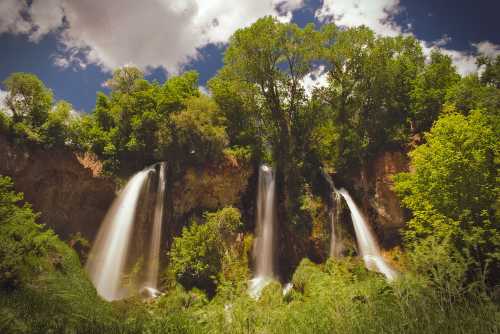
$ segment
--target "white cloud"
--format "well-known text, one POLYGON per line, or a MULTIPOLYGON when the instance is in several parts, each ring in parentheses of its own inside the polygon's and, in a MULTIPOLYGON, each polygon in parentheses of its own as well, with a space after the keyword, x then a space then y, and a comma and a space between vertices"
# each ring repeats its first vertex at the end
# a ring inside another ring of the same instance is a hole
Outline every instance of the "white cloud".
POLYGON ((432 50, 436 49, 442 53, 447 55, 451 57, 453 63, 456 67, 458 72, 462 75, 470 74, 477 71, 477 67, 475 63, 476 59, 475 55, 469 52, 460 51, 448 49, 444 46, 448 41, 444 37, 433 42, 420 41, 421 46, 424 54, 428 61, 432 50))
POLYGON ((476 56, 470 53, 462 51, 452 50, 444 48, 440 48, 441 52, 451 57, 453 63, 456 67, 459 74, 464 75, 470 74, 476 72, 478 68, 476 64, 476 56))
POLYGON ((34 1, 29 9, 28 13, 31 18, 31 21, 33 26, 33 30, 30 35, 30 39, 36 42, 37 41, 46 34, 58 28, 62 25, 62 20, 64 15, 60 0, 46 0, 42 1, 34 1))
POLYGON ((57 55, 53 57, 53 63, 58 67, 64 69, 68 68, 71 64, 71 63, 67 58, 60 55, 57 55))
MULTIPOLYGON (((317 18, 325 22, 334 22, 339 26, 353 27, 361 25, 365 25, 373 30, 378 34, 384 36, 394 36, 402 33, 407 34, 412 34, 404 30, 401 25, 396 22, 395 16, 402 11, 398 0, 324 0, 323 5, 316 13, 317 18)), ((451 37, 445 34, 439 39, 435 41, 420 41, 425 55, 429 56, 432 49, 436 48, 446 55, 450 56, 459 73, 463 75, 469 74, 478 71, 476 63, 476 54, 482 53, 488 56, 495 56, 500 53, 500 46, 484 41, 472 45, 476 52, 470 52, 460 51, 446 48, 446 45, 451 41, 451 37)), ((406 29, 411 30, 413 25, 408 24, 406 29)))
POLYGON ((5 98, 7 97, 8 93, 8 92, 1 89, 0 90, 0 112, 1 112, 9 116, 12 116, 12 114, 10 110, 7 107, 5 103, 5 98))
POLYGON ((492 43, 488 41, 483 41, 481 42, 472 44, 476 49, 478 53, 484 54, 484 55, 489 57, 494 58, 499 55, 500 55, 500 45, 497 45, 492 43))
MULTIPOLYGON (((59 50, 53 57, 54 65, 64 68, 84 68, 90 63, 99 65, 106 71, 132 63, 144 69, 162 67, 172 73, 180 71, 184 65, 201 56, 199 49, 211 43, 226 43, 231 35, 238 29, 249 25, 263 15, 275 15, 282 21, 289 21, 294 10, 304 6, 304 0, 241 0, 231 6, 224 0, 151 0, 147 2, 132 0, 33 0, 29 6, 27 1, 13 0, 0 0, 0 33, 27 34, 32 41, 37 42, 47 34, 56 30, 59 42, 59 50)), ((412 25, 402 26, 394 19, 402 10, 399 0, 325 0, 315 14, 320 20, 348 27, 366 25, 380 35, 391 36, 403 33, 407 34, 412 25)), ((421 41, 425 52, 434 47, 451 56, 460 73, 464 74, 476 71, 475 56, 478 52, 493 56, 500 53, 500 47, 485 40, 472 45, 475 52, 464 52, 445 48, 451 39, 446 35, 434 42, 421 41)), ((315 81, 310 77, 307 82, 315 81)))
POLYGON ((319 88, 327 86, 327 70, 323 64, 309 73, 303 78, 302 83, 303 86, 307 95, 310 97, 315 88, 319 88))
POLYGON ((34 0, 29 8, 20 0, 2 0, 0 7, 0 32, 17 32, 28 33, 32 41, 37 41, 49 32, 60 29, 59 39, 62 51, 54 59, 55 64, 64 67, 75 65, 82 67, 89 63, 97 64, 107 70, 116 68, 132 62, 143 69, 161 67, 175 73, 185 64, 199 56, 199 49, 210 43, 225 43, 237 28, 248 26, 260 17, 267 15, 274 15, 285 21, 291 20, 291 12, 303 5, 303 0, 244 0, 232 5, 224 0, 153 0, 146 2, 131 0, 115 0, 111 1, 93 0, 34 0), (25 15, 20 15, 23 10, 25 15))
POLYGON ((476 58, 478 54, 483 54, 489 57, 495 57, 500 54, 500 46, 487 41, 483 41, 478 43, 472 43, 471 45, 474 50, 469 52, 465 51, 460 51, 447 48, 443 46, 449 42, 450 38, 445 36, 437 41, 429 42, 421 41, 421 45, 425 56, 428 57, 433 49, 437 49, 441 52, 451 57, 453 63, 456 67, 459 74, 465 75, 477 72, 479 69, 476 63, 476 58))
POLYGON ((399 0, 324 0, 323 5, 315 14, 321 21, 326 22, 334 21, 337 25, 351 27, 365 25, 373 30, 377 33, 382 35, 393 36, 402 33, 402 27, 395 22, 394 18, 400 11, 399 0))
POLYGON ((201 93, 205 95, 211 95, 210 91, 207 88, 207 87, 200 85, 198 88, 200 92, 201 93))
POLYGON ((451 37, 446 34, 441 37, 441 38, 437 40, 432 43, 433 45, 438 47, 442 47, 448 44, 452 40, 451 37))
POLYGON ((31 24, 22 18, 22 12, 27 11, 27 6, 24 1, 14 0, 2 0, 0 3, 0 34, 3 33, 8 32, 16 34, 19 33, 28 33, 31 28, 31 24))

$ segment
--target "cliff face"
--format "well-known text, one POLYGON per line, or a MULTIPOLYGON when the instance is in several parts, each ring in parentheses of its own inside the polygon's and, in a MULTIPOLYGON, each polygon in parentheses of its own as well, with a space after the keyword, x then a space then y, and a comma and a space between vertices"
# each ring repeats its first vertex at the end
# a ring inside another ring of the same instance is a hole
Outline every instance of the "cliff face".
POLYGON ((78 156, 74 153, 66 150, 49 150, 25 148, 12 144, 4 137, 0 135, 0 174, 12 177, 14 181, 16 191, 23 192, 26 200, 32 204, 34 210, 41 213, 39 221, 50 227, 63 238, 68 238, 72 233, 81 232, 85 238, 92 240, 95 236, 101 222, 115 195, 115 185, 109 178, 99 177, 99 163, 88 156, 78 156))
MULTIPOLYGON (((41 213, 39 221, 50 227, 63 238, 67 238, 72 234, 79 232, 86 238, 92 241, 97 234, 100 224, 116 195, 116 184, 109 178, 100 176, 101 164, 89 155, 79 155, 67 150, 61 150, 24 147, 10 143, 4 136, 0 135, 0 175, 9 176, 13 178, 16 191, 23 192, 26 200, 31 203, 35 211, 41 213)), ((228 205, 239 206, 241 197, 246 191, 251 170, 250 166, 238 164, 234 159, 227 159, 219 165, 187 169, 181 180, 167 180, 171 196, 170 208, 171 218, 180 222, 193 212, 200 213, 206 210, 214 210, 228 205)), ((173 226, 169 234, 179 234, 181 226, 173 226)))
POLYGON ((409 162, 407 156, 402 151, 388 151, 380 154, 369 164, 363 168, 358 177, 354 179, 355 191, 361 195, 356 196, 361 199, 362 208, 370 221, 382 245, 386 248, 392 247, 401 242, 400 238, 399 229, 404 226, 406 216, 399 199, 393 190, 393 183, 392 178, 396 173, 408 171, 409 162))
POLYGON ((176 217, 181 217, 194 211, 207 210, 214 210, 230 205, 235 206, 239 206, 242 195, 246 192, 249 180, 252 170, 249 165, 240 164, 234 160, 227 159, 219 165, 209 166, 202 168, 188 168, 181 180, 175 180, 171 183, 173 187, 172 190, 173 212, 176 217))
POLYGON ((182 231, 182 227, 188 225, 190 217, 196 217, 200 218, 202 213, 206 211, 214 211, 227 206, 233 206, 242 209, 242 213, 245 217, 245 205, 244 196, 248 195, 249 181, 252 170, 251 166, 239 163, 233 159, 227 158, 219 164, 212 164, 200 167, 188 167, 180 178, 167 176, 167 186, 165 216, 162 247, 166 250, 170 247, 173 237, 180 235, 182 231))

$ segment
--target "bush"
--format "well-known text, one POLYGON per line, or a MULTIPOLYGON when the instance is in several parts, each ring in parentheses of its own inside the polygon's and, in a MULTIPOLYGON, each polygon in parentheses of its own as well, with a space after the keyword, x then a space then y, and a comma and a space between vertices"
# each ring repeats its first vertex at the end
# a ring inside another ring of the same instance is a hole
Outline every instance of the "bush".
POLYGON ((228 157, 232 158, 233 159, 240 164, 245 164, 250 162, 252 156, 252 152, 250 147, 248 146, 233 146, 223 150, 224 154, 228 157))
POLYGON ((500 139, 497 131, 493 128, 489 118, 477 110, 468 116, 452 114, 441 117, 426 137, 427 143, 410 152, 412 172, 399 174, 395 179, 396 190, 402 198, 402 203, 413 212, 406 233, 406 239, 410 244, 431 236, 437 237, 439 241, 448 240, 465 256, 470 255, 475 262, 470 266, 478 272, 489 269, 489 277, 491 285, 498 281, 500 266, 500 227, 498 219, 497 204, 500 188, 497 184, 497 162, 500 150, 500 139))
POLYGON ((221 114, 216 103, 207 96, 203 95, 198 97, 193 97, 187 100, 185 109, 176 114, 172 115, 172 121, 174 125, 176 138, 179 149, 184 157, 189 157, 197 163, 203 163, 207 161, 216 161, 222 157, 223 149, 228 145, 228 139, 224 125, 225 119, 221 114))
POLYGON ((116 331, 120 326, 110 305, 101 300, 81 267, 77 254, 56 237, 53 232, 36 223, 37 216, 28 204, 19 205, 23 198, 22 194, 15 193, 10 178, 0 176, 0 332, 5 333, 33 333, 66 332, 79 333, 116 331))
POLYGON ((194 222, 188 227, 184 227, 181 236, 174 239, 170 252, 170 265, 169 269, 175 276, 178 281, 188 288, 195 287, 207 290, 208 293, 213 295, 217 281, 217 276, 221 268, 224 255, 229 248, 229 243, 234 240, 236 231, 241 227, 241 216, 239 210, 229 207, 220 210, 214 213, 205 213, 204 218, 205 222, 201 224, 194 222))
POLYGON ((21 206, 17 205, 23 198, 22 194, 14 192, 12 181, 7 177, 0 176, 0 287, 5 289, 18 287, 27 283, 33 275, 35 275, 43 268, 47 268, 49 265, 46 258, 51 247, 56 238, 51 231, 42 231, 42 226, 36 223, 37 214, 33 213, 29 204, 25 204, 21 206))
POLYGON ((71 119, 71 112, 72 108, 70 104, 61 100, 48 114, 46 122, 42 125, 41 130, 43 141, 47 147, 61 147, 65 146, 67 141, 71 138, 71 129, 70 125, 71 119))

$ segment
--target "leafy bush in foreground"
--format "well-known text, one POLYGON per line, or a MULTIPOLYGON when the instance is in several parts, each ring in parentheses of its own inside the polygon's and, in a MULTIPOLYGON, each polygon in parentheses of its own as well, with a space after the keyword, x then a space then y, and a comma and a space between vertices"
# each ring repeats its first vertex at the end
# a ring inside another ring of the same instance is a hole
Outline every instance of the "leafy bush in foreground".
POLYGON ((408 225, 406 237, 410 243, 417 243, 430 236, 437 237, 439 241, 448 240, 465 256, 469 255, 474 262, 470 264, 476 271, 489 270, 489 281, 491 285, 497 284, 500 271, 500 223, 498 219, 498 198, 500 191, 497 180, 500 136, 495 129, 494 119, 485 115, 480 111, 473 111, 470 115, 450 114, 440 118, 426 137, 427 142, 410 153, 412 172, 399 174, 396 178, 396 191, 401 195, 403 204, 414 214, 408 225))
POLYGON ((241 215, 238 209, 228 207, 213 213, 205 213, 205 223, 201 224, 193 222, 191 226, 184 228, 181 236, 174 239, 170 253, 170 265, 169 269, 180 283, 189 288, 196 286, 211 293, 214 292, 217 276, 222 267, 224 257, 230 250, 230 242, 234 240, 236 232, 241 226, 241 215))
POLYGON ((58 239, 51 230, 44 230, 43 226, 36 223, 37 214, 33 213, 29 204, 20 205, 24 195, 13 192, 11 178, 0 176, 0 333, 37 333, 60 332, 84 333, 97 332, 108 332, 112 329, 117 328, 119 324, 115 318, 112 306, 99 298, 94 288, 82 269, 77 255, 70 247, 58 239))
POLYGON ((195 302, 195 294, 182 290, 175 290, 155 302, 150 308, 152 316, 149 322, 144 322, 145 330, 160 333, 465 333, 497 333, 500 329, 500 315, 498 306, 492 303, 481 288, 481 284, 463 285, 463 275, 466 267, 460 259, 437 256, 430 260, 420 258, 425 252, 434 252, 445 255, 444 246, 428 245, 428 249, 414 254, 407 262, 420 270, 424 266, 435 268, 433 273, 411 270, 394 283, 389 283, 379 274, 367 271, 361 261, 355 259, 329 260, 324 265, 317 265, 304 259, 293 276, 294 289, 286 296, 282 295, 280 283, 275 282, 266 287, 258 301, 251 299, 245 291, 230 299, 214 298, 209 302, 202 300, 195 302))

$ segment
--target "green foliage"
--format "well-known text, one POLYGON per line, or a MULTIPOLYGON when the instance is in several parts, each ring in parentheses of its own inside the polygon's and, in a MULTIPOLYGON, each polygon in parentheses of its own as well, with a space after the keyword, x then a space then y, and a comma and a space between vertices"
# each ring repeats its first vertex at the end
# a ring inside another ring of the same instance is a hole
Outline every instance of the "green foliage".
POLYGON ((23 198, 22 194, 16 193, 12 190, 13 185, 9 178, 0 176, 0 332, 5 333, 35 333, 62 332, 87 333, 91 331, 108 331, 119 327, 111 306, 100 299, 81 268, 78 257, 68 246, 57 238, 51 230, 43 230, 43 226, 35 222, 37 215, 33 213, 29 204, 20 204, 23 198))
POLYGON ((207 83, 214 99, 219 107, 220 111, 226 120, 225 124, 231 146, 235 145, 240 146, 250 146, 254 152, 260 151, 261 140, 258 134, 257 118, 255 111, 255 103, 253 94, 239 94, 239 87, 241 83, 237 81, 232 81, 228 79, 224 79, 222 74, 213 78, 207 83))
POLYGON ((45 263, 46 258, 51 246, 51 242, 55 240, 53 233, 40 231, 42 227, 35 222, 37 215, 33 213, 28 203, 21 206, 17 205, 23 198, 22 194, 14 192, 12 181, 7 177, 0 176, 0 287, 6 289, 21 286, 30 282, 30 279, 50 264, 45 263))
POLYGON ((43 124, 41 129, 42 131, 43 141, 49 146, 53 147, 57 146, 61 147, 65 145, 66 140, 71 136, 70 131, 70 123, 72 108, 70 104, 64 101, 60 101, 48 115, 47 121, 43 124))
POLYGON ((18 123, 12 123, 11 129, 7 132, 13 136, 17 143, 25 143, 39 145, 43 144, 42 140, 42 136, 40 134, 38 130, 33 129, 25 123, 20 122, 18 123))
POLYGON ((470 254, 476 261, 474 268, 490 269, 493 281, 498 274, 500 259, 500 229, 498 218, 498 198, 500 190, 497 180, 500 138, 490 119, 479 111, 474 111, 468 116, 457 114, 446 115, 439 119, 426 137, 427 142, 410 153, 412 172, 399 174, 396 178, 396 191, 401 195, 403 204, 412 211, 413 217, 409 223, 406 237, 411 242, 417 242, 432 235, 440 240, 449 239, 462 254, 470 254))
POLYGON ((423 72, 419 74, 415 80, 413 89, 411 93, 411 119, 414 132, 420 132, 429 130, 434 122, 439 116, 445 97, 447 89, 459 81, 460 77, 457 73, 450 57, 442 54, 439 51, 433 50, 430 57, 430 63, 425 68, 423 72))
POLYGON ((259 300, 250 299, 245 291, 228 299, 214 298, 209 302, 197 296, 196 291, 188 293, 181 289, 177 289, 162 297, 150 308, 152 321, 145 323, 145 328, 153 328, 159 332, 210 333, 392 333, 493 333, 499 330, 498 306, 494 305, 483 292, 480 281, 471 289, 463 289, 463 261, 459 257, 450 259, 447 252, 438 250, 431 255, 432 248, 425 248, 411 255, 410 263, 416 266, 419 272, 410 270, 391 285, 380 275, 366 270, 362 262, 348 258, 336 261, 329 260, 323 265, 317 265, 308 260, 303 260, 293 276, 293 288, 287 296, 283 296, 279 282, 273 282, 265 288, 259 300), (419 262, 424 253, 434 258, 426 263, 419 262), (426 266, 431 266, 431 270, 421 270, 426 266))
POLYGON ((193 156, 194 161, 201 163, 212 160, 216 161, 222 158, 222 152, 228 143, 227 136, 224 125, 225 119, 219 112, 217 104, 207 96, 204 95, 191 98, 186 101, 186 108, 178 113, 172 115, 172 121, 174 129, 174 136, 179 151, 183 153, 181 156, 193 156))
POLYGON ((7 113, 0 109, 0 133, 8 133, 12 125, 12 120, 7 113))
POLYGON ((328 86, 321 91, 319 108, 325 108, 329 116, 314 133, 320 140, 315 146, 322 160, 333 163, 336 170, 342 173, 360 166, 381 149, 406 142, 409 132, 410 100, 415 78, 425 65, 421 48, 413 37, 378 37, 366 26, 344 30, 330 29, 325 30, 326 39, 332 41, 324 51, 322 56, 328 63, 328 86))
POLYGON ((449 113, 455 111, 467 115, 473 110, 482 109, 488 114, 494 116, 498 116, 500 108, 500 97, 499 88, 487 85, 481 83, 481 78, 474 74, 472 74, 462 78, 461 80, 447 90, 445 100, 444 111, 449 113))
POLYGON ((169 269, 175 276, 178 281, 188 288, 195 286, 206 290, 210 293, 213 293, 217 280, 217 276, 222 267, 224 257, 230 250, 230 242, 234 241, 236 232, 241 226, 241 216, 239 210, 229 207, 220 210, 214 213, 205 213, 204 218, 205 222, 201 224, 194 222, 188 227, 184 227, 181 236, 174 239, 170 252, 170 264, 169 269))
POLYGON ((478 58, 478 65, 484 66, 484 70, 481 75, 481 82, 486 85, 494 87, 500 90, 500 55, 497 55, 496 58, 491 58, 483 55, 478 58))
POLYGON ((46 121, 52 102, 52 93, 43 83, 39 78, 32 74, 18 72, 10 75, 3 83, 7 91, 9 92, 5 102, 12 114, 13 119, 15 123, 22 122, 28 126, 35 128, 39 127, 46 121))
POLYGON ((252 152, 250 147, 246 146, 233 146, 227 148, 223 151, 225 155, 235 160, 239 163, 243 163, 243 164, 251 162, 250 161, 252 156, 252 152))
POLYGON ((135 170, 159 160, 168 160, 173 170, 182 170, 186 164, 198 164, 207 161, 217 161, 222 155, 222 151, 228 144, 224 117, 220 112, 217 104, 209 96, 200 96, 197 83, 198 77, 197 72, 187 72, 180 76, 171 78, 161 85, 155 82, 151 83, 145 80, 141 71, 135 68, 126 67, 116 71, 107 84, 113 90, 109 96, 98 92, 95 110, 90 116, 83 119, 79 127, 75 130, 79 142, 94 152, 103 160, 106 171, 114 173, 135 170))
POLYGON ((39 78, 32 74, 22 73, 13 73, 4 81, 4 85, 8 92, 5 102, 8 108, 0 117, 0 131, 13 139, 16 143, 41 145, 48 148, 69 146, 78 149, 84 149, 80 142, 79 127, 80 119, 73 111, 71 104, 62 100, 53 106, 52 93, 39 78))
POLYGON ((320 197, 312 195, 308 187, 307 186, 305 195, 302 196, 301 201, 301 209, 303 212, 307 212, 308 216, 311 217, 311 222, 312 228, 309 239, 314 245, 314 249, 320 254, 314 254, 315 258, 320 259, 324 259, 328 257, 331 237, 331 227, 330 225, 331 221, 328 215, 328 209, 320 197))
POLYGON ((90 242, 79 232, 76 233, 69 236, 68 244, 78 255, 82 264, 86 262, 91 246, 90 242))
POLYGON ((112 78, 106 81, 106 86, 110 88, 113 92, 117 93, 128 94, 138 90, 144 78, 144 73, 136 67, 128 66, 123 66, 125 67, 116 70, 113 74, 112 78))

